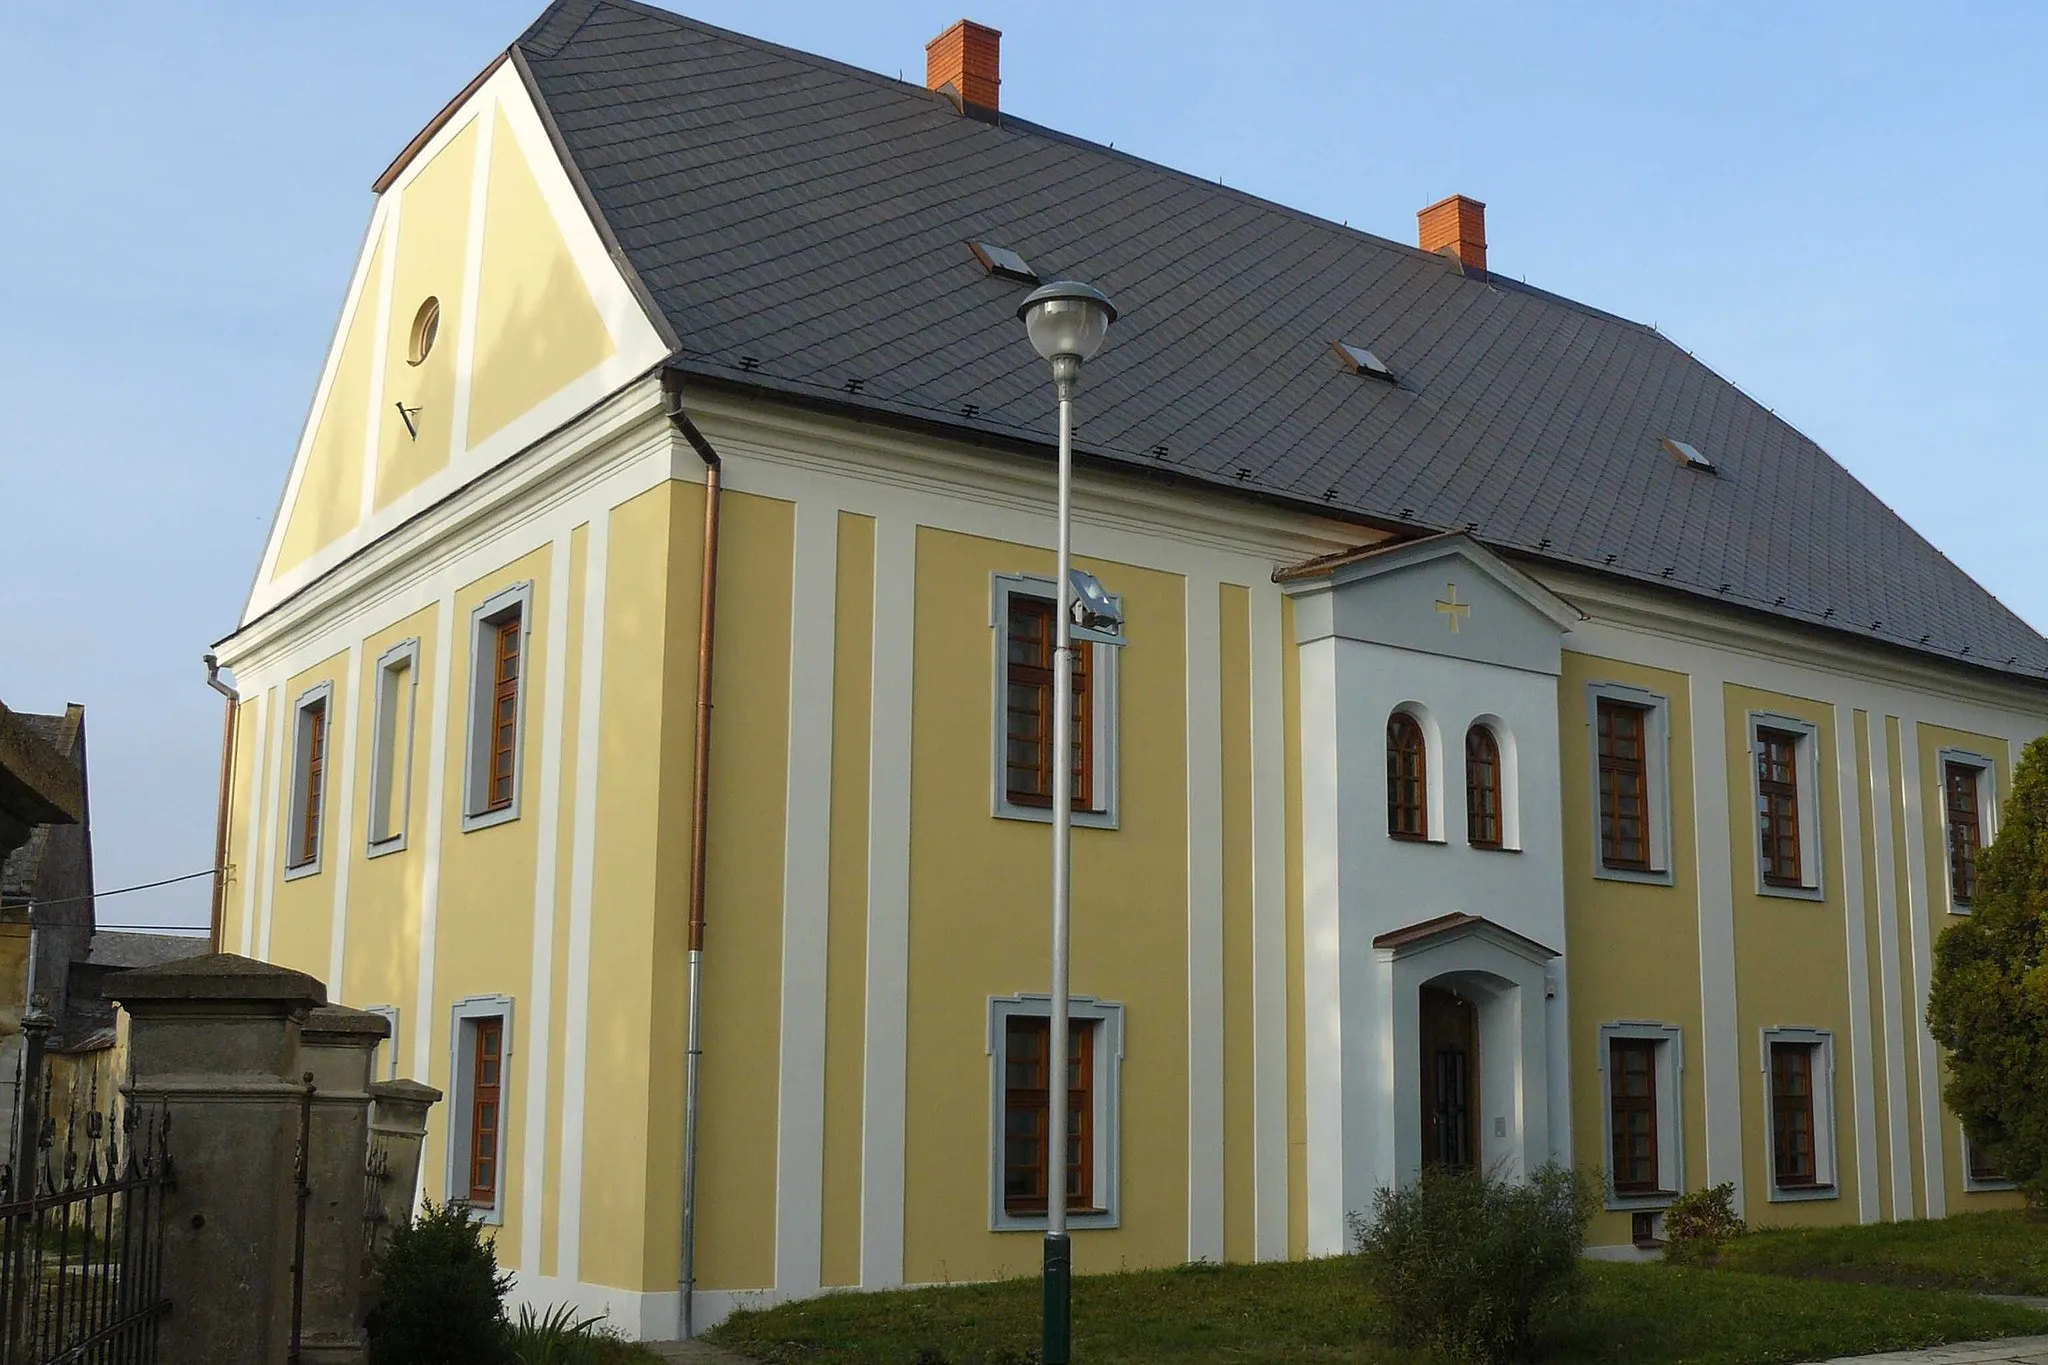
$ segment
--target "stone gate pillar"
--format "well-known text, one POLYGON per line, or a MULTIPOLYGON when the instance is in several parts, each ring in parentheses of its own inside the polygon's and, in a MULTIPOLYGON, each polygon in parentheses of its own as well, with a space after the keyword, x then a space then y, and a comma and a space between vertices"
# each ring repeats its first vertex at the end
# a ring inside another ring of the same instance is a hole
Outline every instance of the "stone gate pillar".
POLYGON ((308 1161, 309 1201, 306 1232, 306 1260, 301 1359, 309 1365, 360 1365, 367 1352, 363 1328, 368 1272, 367 1224, 372 1202, 366 1168, 369 1144, 371 1081, 378 1044, 390 1034, 390 1023, 382 1016, 336 1004, 312 1010, 301 1027, 301 1059, 314 1078, 308 1161))
POLYGON ((176 1182, 165 1192, 161 1288, 172 1307, 162 1326, 158 1359, 164 1365, 268 1365, 285 1359, 289 1348, 295 1215, 295 1160, 304 1087, 301 1027, 309 1012, 325 1003, 324 985, 306 974, 222 953, 123 974, 111 987, 131 1019, 129 1102, 147 1113, 163 1109, 170 1121, 168 1147, 176 1182))
POLYGON ((370 1117, 373 1194, 371 1258, 380 1265, 392 1229, 410 1219, 417 1193, 428 1111, 444 1097, 439 1089, 408 1078, 374 1083, 369 1088, 374 1101, 370 1117))

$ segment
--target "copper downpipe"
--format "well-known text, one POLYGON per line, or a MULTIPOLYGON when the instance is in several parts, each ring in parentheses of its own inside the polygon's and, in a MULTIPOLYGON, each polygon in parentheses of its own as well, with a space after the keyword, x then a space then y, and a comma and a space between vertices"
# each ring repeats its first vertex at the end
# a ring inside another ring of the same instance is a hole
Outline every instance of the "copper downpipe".
POLYGON ((234 759, 236 744, 236 724, 239 695, 237 689, 220 680, 218 660, 209 652, 204 658, 208 673, 206 684, 224 697, 224 715, 215 848, 212 883, 209 949, 215 953, 222 952, 234 759))
POLYGON ((679 1279, 680 1335, 687 1340, 694 1335, 695 1229, 702 1007, 702 983, 715 623, 722 460, 682 407, 681 375, 665 370, 663 377, 664 409, 671 421, 705 464, 705 515, 700 583, 700 611, 695 738, 692 783, 692 824, 688 932, 688 1011, 685 1084, 682 1219, 679 1279))

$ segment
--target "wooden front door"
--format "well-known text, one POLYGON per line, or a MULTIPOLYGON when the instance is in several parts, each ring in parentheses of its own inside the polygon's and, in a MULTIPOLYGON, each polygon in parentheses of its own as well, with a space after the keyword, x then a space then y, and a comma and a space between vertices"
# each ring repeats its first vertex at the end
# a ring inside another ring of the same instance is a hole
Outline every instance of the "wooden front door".
POLYGON ((1419 991, 1422 1152, 1424 1164, 1459 1170, 1472 1169, 1478 1154, 1478 1037, 1475 1004, 1450 990, 1425 987, 1419 991))

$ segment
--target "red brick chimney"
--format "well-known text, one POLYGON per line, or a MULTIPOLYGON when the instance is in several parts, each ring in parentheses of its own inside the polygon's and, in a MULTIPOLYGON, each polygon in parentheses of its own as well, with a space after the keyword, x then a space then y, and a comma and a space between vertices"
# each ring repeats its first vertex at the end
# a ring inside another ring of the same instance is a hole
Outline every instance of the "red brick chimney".
POLYGON ((1454 194, 1418 212, 1418 241, 1422 249, 1433 252, 1450 251, 1467 271, 1485 271, 1487 267, 1487 250, 1485 228, 1485 204, 1462 195, 1454 194))
POLYGON ((999 31, 962 18, 927 45, 927 88, 948 95, 968 114, 993 121, 999 107, 999 31))

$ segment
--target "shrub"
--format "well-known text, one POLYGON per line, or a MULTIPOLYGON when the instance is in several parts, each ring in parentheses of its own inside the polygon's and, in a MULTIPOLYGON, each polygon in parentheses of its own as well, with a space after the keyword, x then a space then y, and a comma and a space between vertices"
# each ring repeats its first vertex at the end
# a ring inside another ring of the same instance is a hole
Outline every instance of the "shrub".
POLYGON ((602 1316, 580 1318, 571 1306, 558 1305, 537 1315, 531 1307, 522 1305, 507 1334, 511 1365, 642 1365, 655 1365, 659 1358, 647 1349, 625 1340, 604 1325, 602 1316))
POLYGON ((1370 1287, 1395 1333, 1406 1342, 1431 1348, 1453 1360, 1493 1365, 1523 1356, 1538 1321, 1569 1309, 1581 1285, 1579 1267, 1589 1220, 1599 1201, 1594 1183, 1571 1169, 1548 1165, 1522 1183, 1472 1172, 1427 1171, 1418 1184, 1377 1193, 1371 1220, 1354 1220, 1354 1231, 1370 1287))
POLYGON ((1672 1263, 1697 1265, 1710 1263, 1725 1242, 1744 1234, 1745 1225, 1734 1209, 1734 1185, 1730 1182, 1686 1193, 1670 1205, 1664 1216, 1665 1258, 1672 1263))
POLYGON ((1975 1149, 2022 1186, 2034 1212, 2048 1211, 2048 1050, 2041 1042, 2048 1034, 2048 736, 2030 742, 2018 762, 1995 841, 1981 852, 1970 914, 1953 922, 1936 940, 1927 1018, 1934 1040, 1947 1050, 1943 1099, 1961 1119, 1975 1149))
POLYGON ((462 1203, 435 1205, 428 1201, 419 1215, 394 1229, 382 1268, 379 1302, 367 1321, 371 1365, 505 1365, 508 1339, 501 1301, 513 1281, 498 1271, 493 1243, 462 1203))

